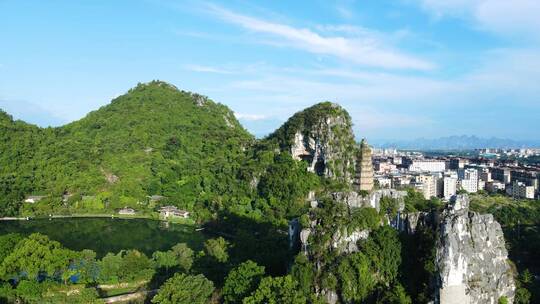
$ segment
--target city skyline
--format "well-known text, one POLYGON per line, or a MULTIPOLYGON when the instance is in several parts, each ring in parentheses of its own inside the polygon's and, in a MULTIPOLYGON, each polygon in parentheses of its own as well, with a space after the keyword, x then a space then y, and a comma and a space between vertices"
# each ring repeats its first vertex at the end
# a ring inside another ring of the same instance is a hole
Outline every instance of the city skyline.
POLYGON ((540 23, 534 14, 540 10, 540 3, 530 0, 508 2, 495 0, 461 1, 403 0, 370 2, 356 1, 339 1, 331 4, 323 1, 286 3, 262 2, 134 1, 96 1, 89 3, 58 2, 54 3, 3 1, 0 5, 0 28, 0 40, 5 47, 0 48, 0 108, 17 118, 43 126, 57 126, 76 120, 106 104, 138 83, 158 79, 172 83, 181 89, 198 92, 230 107, 250 133, 260 136, 273 131, 295 112, 318 102, 329 100, 340 104, 352 115, 356 136, 373 139, 430 138, 463 134, 490 137, 538 140, 540 104, 538 99, 540 88, 536 82, 540 75, 540 23))

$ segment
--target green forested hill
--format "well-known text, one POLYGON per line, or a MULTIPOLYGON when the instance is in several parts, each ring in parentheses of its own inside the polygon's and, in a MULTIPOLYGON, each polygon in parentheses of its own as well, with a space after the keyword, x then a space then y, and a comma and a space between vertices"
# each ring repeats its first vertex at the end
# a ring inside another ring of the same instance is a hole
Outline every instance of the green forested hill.
POLYGON ((203 96, 179 90, 166 82, 155 81, 145 84, 140 84, 110 103, 80 120, 58 128, 41 128, 13 119, 2 111, 0 118, 0 205, 1 215, 97 212, 130 206, 138 210, 152 210, 156 206, 147 203, 149 194, 166 196, 166 202, 193 211, 200 218, 207 218, 217 211, 224 209, 260 219, 266 215, 280 219, 292 214, 297 214, 302 206, 300 200, 317 180, 313 174, 308 174, 302 164, 292 160, 289 153, 280 153, 270 141, 257 141, 238 122, 230 109, 203 96), (27 195, 42 195, 48 196, 37 204, 20 204, 27 195), (69 194, 69 200, 61 201, 64 194, 69 194))
MULTIPOLYGON (((13 121, 5 112, 0 115, 0 177, 2 193, 2 210, 4 214, 16 213, 16 205, 24 196, 34 194, 52 196, 49 205, 59 203, 63 193, 90 196, 99 195, 101 201, 120 206, 132 205, 150 195, 162 195, 176 199, 186 204, 192 203, 206 193, 227 193, 230 189, 227 180, 234 178, 245 149, 254 138, 241 126, 228 108, 199 95, 181 91, 166 83, 156 81, 146 84, 141 84, 100 109, 90 113, 83 119, 61 127, 44 129, 18 121, 13 121)), ((93 202, 95 208, 109 207, 93 202)))

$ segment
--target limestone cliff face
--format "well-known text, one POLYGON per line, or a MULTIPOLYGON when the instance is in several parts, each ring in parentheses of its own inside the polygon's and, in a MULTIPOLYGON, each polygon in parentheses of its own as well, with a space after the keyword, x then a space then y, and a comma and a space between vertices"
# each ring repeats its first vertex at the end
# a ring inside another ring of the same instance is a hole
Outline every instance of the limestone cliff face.
POLYGON ((323 176, 351 183, 354 175, 355 155, 355 146, 351 120, 350 116, 343 108, 336 104, 328 102, 323 102, 297 113, 268 138, 277 140, 281 150, 290 152, 294 159, 307 161, 309 170, 323 176))
POLYGON ((369 207, 374 208, 379 212, 380 206, 380 202, 383 197, 389 197, 397 200, 399 204, 399 208, 401 211, 404 207, 404 199, 408 192, 392 189, 380 189, 371 192, 366 196, 362 196, 357 192, 353 191, 341 192, 336 192, 331 194, 332 198, 335 200, 343 203, 349 207, 349 209, 354 208, 369 207))
POLYGON ((436 299, 437 303, 446 304, 485 303, 496 304, 501 296, 506 296, 512 302, 514 297, 515 287, 512 271, 508 262, 503 233, 500 224, 494 220, 493 216, 489 214, 483 215, 473 212, 469 212, 469 198, 465 195, 458 195, 441 214, 439 229, 439 244, 437 248, 438 286, 439 292, 436 299))

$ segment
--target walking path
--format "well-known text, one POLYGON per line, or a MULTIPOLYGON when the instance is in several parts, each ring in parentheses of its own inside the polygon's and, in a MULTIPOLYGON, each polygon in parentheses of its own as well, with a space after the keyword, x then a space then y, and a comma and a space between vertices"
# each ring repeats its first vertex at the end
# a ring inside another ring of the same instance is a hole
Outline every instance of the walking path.
POLYGON ((105 304, 106 303, 110 303, 125 302, 143 298, 149 295, 153 295, 158 291, 156 290, 152 290, 150 291, 140 291, 133 293, 116 296, 100 299, 103 300, 105 304))

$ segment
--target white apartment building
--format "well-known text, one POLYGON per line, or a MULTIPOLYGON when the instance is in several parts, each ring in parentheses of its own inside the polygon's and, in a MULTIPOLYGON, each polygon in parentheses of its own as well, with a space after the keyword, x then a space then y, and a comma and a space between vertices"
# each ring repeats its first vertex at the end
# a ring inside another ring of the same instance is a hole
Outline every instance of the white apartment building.
POLYGON ((417 187, 423 194, 426 199, 437 196, 437 179, 435 176, 428 174, 423 174, 415 177, 415 180, 418 185, 422 185, 421 187, 417 187))
POLYGON ((464 190, 470 193, 476 193, 478 190, 478 171, 475 169, 459 169, 458 172, 458 184, 459 188, 464 190))
POLYGON ((512 191, 512 197, 517 198, 535 199, 534 198, 535 191, 534 186, 528 186, 521 182, 516 181, 511 185, 512 191))
POLYGON ((424 159, 414 159, 416 160, 412 160, 408 170, 412 172, 444 172, 446 168, 446 166, 445 161, 440 160, 424 159))
POLYGON ((450 174, 446 174, 443 178, 443 193, 442 195, 444 199, 449 200, 450 198, 456 194, 457 190, 458 179, 456 174, 448 173, 450 174))

